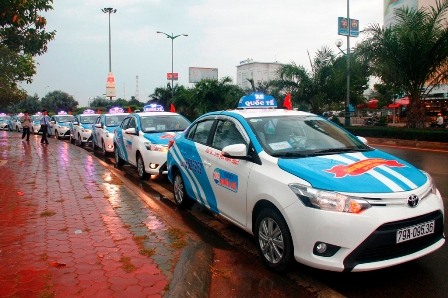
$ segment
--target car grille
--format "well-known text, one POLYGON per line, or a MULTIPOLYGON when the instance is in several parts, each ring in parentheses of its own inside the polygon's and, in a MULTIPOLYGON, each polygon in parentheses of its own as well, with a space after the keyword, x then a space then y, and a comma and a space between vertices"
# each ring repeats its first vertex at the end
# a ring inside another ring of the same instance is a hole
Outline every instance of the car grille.
POLYGON ((387 260, 408 255, 421 250, 435 243, 444 237, 443 232, 443 216, 440 210, 429 214, 417 217, 396 222, 388 223, 381 226, 375 231, 346 258, 344 262, 345 271, 351 271, 356 265, 364 263, 369 263, 387 260), (401 243, 396 244, 396 233, 398 229, 404 228, 426 222, 431 220, 435 220, 435 230, 433 234, 428 235, 401 243))

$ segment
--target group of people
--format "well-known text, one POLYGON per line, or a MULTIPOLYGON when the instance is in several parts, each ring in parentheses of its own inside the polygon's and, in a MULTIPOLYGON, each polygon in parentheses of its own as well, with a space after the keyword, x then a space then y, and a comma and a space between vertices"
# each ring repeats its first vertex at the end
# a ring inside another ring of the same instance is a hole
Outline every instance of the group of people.
MULTIPOLYGON (((48 115, 48 111, 44 109, 40 118, 40 122, 42 134, 41 144, 49 144, 47 137, 49 127, 50 119, 48 115)), ((30 134, 33 122, 31 116, 30 117, 28 111, 24 111, 24 116, 21 117, 22 129, 22 138, 23 140, 26 136, 26 141, 29 141, 30 134)))

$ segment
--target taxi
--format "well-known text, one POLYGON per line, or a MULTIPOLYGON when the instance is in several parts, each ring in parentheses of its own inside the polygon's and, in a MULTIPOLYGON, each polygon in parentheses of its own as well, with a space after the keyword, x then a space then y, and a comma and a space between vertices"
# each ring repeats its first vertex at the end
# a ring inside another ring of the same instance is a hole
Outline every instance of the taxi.
POLYGON ((8 122, 10 118, 10 116, 8 116, 8 115, 4 113, 0 113, 0 130, 7 130, 9 129, 9 125, 8 122))
POLYGON ((36 114, 31 116, 32 122, 32 128, 31 132, 33 132, 35 134, 39 134, 41 126, 40 123, 40 119, 42 115, 41 112, 37 112, 36 114))
POLYGON ((172 140, 167 156, 168 178, 172 182, 175 202, 179 206, 188 207, 197 202, 253 235, 261 258, 268 267, 277 271, 285 270, 293 259, 303 264, 325 270, 345 272, 368 271, 392 266, 419 258, 440 248, 444 243, 444 208, 442 198, 429 174, 418 169, 405 161, 369 146, 364 138, 357 137, 323 117, 306 112, 277 109, 275 98, 261 93, 254 93, 240 99, 238 109, 206 113, 193 122, 186 131, 172 140))
POLYGON ((21 123, 20 118, 25 115, 22 113, 20 113, 16 115, 10 117, 8 121, 8 127, 9 131, 15 131, 19 132, 23 130, 21 123))
POLYGON ((101 114, 97 119, 95 123, 92 128, 92 132, 93 146, 94 150, 101 149, 104 156, 114 152, 114 143, 113 139, 114 135, 114 130, 120 125, 123 120, 129 113, 124 112, 123 108, 119 107, 114 107, 110 109, 108 114, 101 114))
POLYGON ((51 116, 50 121, 50 125, 51 135, 53 135, 57 137, 57 139, 68 138, 70 138, 70 124, 73 120, 75 118, 71 115, 70 115, 65 111, 59 111, 57 115, 55 115, 51 116))
POLYGON ((94 113, 96 112, 90 109, 87 109, 83 111, 83 113, 75 116, 72 121, 69 125, 70 129, 70 141, 71 143, 81 147, 83 146, 92 140, 92 127, 95 122, 100 114, 94 113))
POLYGON ((161 105, 152 104, 143 107, 143 112, 131 114, 124 119, 120 126, 116 128, 114 135, 114 153, 116 165, 121 166, 126 162, 137 167, 137 171, 140 179, 148 179, 151 175, 166 174, 166 156, 168 148, 168 141, 176 136, 183 131, 189 126, 190 122, 180 114, 171 112, 165 112, 161 105))

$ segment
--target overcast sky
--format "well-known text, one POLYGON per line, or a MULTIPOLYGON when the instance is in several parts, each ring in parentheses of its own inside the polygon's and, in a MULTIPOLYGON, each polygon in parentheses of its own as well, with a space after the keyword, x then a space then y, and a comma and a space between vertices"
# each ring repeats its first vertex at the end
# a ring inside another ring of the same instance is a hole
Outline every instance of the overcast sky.
MULTIPOLYGON (((346 37, 337 35, 337 18, 347 16, 347 1, 339 0, 185 0, 54 0, 54 10, 46 13, 47 29, 57 31, 55 39, 48 44, 48 52, 35 59, 39 63, 32 84, 22 86, 31 95, 37 93, 40 98, 51 91, 60 90, 69 93, 83 106, 87 105, 88 98, 105 95, 109 62, 108 15, 100 10, 106 7, 113 7, 118 11, 111 15, 112 49, 112 71, 115 77, 117 97, 129 99, 136 95, 137 75, 140 101, 146 102, 156 87, 164 87, 167 83, 166 74, 171 71, 171 39, 155 31, 161 31, 170 34, 189 34, 174 39, 174 72, 179 73, 178 84, 190 87, 188 80, 189 67, 218 68, 218 77, 230 76, 236 84, 236 66, 243 60, 249 58, 259 62, 295 63, 310 68, 307 49, 313 59, 315 51, 328 44, 336 52, 335 40, 342 39, 346 45, 346 37)), ((383 0, 351 0, 350 5, 350 17, 359 20, 361 30, 372 23, 383 24, 383 0)), ((351 38, 351 47, 357 42, 357 38, 351 38)))

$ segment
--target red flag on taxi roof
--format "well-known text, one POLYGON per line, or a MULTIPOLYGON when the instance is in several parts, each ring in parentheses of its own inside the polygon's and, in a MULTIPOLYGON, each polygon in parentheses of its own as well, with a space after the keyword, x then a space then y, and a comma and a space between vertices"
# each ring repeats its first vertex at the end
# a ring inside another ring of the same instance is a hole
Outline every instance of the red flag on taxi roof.
POLYGON ((72 115, 72 111, 69 111, 69 115, 72 115))
POLYGON ((288 92, 284 100, 283 105, 285 107, 289 110, 292 110, 292 105, 290 95, 290 93, 288 92))
POLYGON ((130 107, 128 107, 128 113, 132 113, 132 111, 130 107))
POLYGON ((97 114, 100 114, 101 113, 100 109, 98 109, 97 114))
POLYGON ((176 112, 175 108, 173 104, 170 104, 170 112, 176 112))

